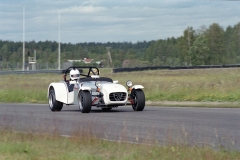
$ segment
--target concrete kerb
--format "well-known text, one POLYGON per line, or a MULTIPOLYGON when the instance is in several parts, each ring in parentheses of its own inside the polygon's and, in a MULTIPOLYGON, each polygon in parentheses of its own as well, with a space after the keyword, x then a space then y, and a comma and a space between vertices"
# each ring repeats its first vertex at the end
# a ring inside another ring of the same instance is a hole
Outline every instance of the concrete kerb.
POLYGON ((200 107, 217 108, 240 108, 240 103, 239 101, 231 102, 203 102, 187 101, 146 101, 146 105, 149 106, 156 106, 177 107, 200 107))

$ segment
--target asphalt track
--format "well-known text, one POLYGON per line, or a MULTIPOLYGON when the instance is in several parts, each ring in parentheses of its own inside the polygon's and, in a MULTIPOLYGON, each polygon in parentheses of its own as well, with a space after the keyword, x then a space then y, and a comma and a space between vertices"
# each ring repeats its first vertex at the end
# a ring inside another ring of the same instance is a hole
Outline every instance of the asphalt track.
POLYGON ((91 112, 87 114, 83 114, 78 110, 78 106, 64 106, 61 112, 51 112, 47 104, 6 104, 0 103, 0 127, 22 132, 55 133, 68 136, 75 135, 85 136, 87 133, 103 139, 118 141, 125 141, 137 143, 155 143, 161 145, 176 144, 197 145, 205 147, 206 146, 216 148, 222 147, 228 149, 240 150, 240 109, 234 108, 202 108, 180 107, 162 107, 146 106, 144 111, 140 112, 134 112, 130 106, 125 106, 119 107, 107 112, 103 112, 101 109, 93 108, 91 112))

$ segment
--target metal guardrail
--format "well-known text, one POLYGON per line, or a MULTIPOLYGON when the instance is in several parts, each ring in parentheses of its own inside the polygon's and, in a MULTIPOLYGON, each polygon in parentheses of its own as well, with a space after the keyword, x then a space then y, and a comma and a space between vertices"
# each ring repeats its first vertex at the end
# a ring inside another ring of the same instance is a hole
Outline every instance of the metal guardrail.
MULTIPOLYGON (((230 65, 209 65, 191 66, 159 66, 147 67, 143 67, 125 68, 116 68, 112 69, 113 73, 124 72, 139 71, 150 70, 167 69, 173 70, 178 69, 201 69, 218 68, 240 68, 240 64, 234 64, 230 65)), ((0 75, 15 74, 32 74, 45 73, 49 73, 60 74, 64 73, 65 70, 30 70, 26 71, 0 71, 0 75)))
POLYGON ((207 65, 191 66, 160 66, 146 67, 142 67, 126 68, 115 68, 113 69, 113 73, 122 72, 140 71, 149 70, 167 69, 173 70, 178 69, 202 69, 219 68, 240 68, 240 64, 234 64, 230 65, 207 65))
POLYGON ((16 74, 31 74, 46 73, 59 73, 59 74, 63 73, 63 70, 30 70, 26 71, 0 71, 0 75, 16 74))

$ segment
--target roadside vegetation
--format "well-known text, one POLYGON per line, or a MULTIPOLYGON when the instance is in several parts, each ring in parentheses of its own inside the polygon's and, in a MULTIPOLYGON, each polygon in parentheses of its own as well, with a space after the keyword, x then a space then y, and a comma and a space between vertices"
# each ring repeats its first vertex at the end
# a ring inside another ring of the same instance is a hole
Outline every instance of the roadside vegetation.
MULTIPOLYGON (((240 46, 239 47, 240 41, 239 37, 240 29, 240 22, 235 25, 224 28, 219 23, 214 23, 198 28, 194 28, 190 26, 186 26, 186 29, 182 31, 182 35, 178 37, 170 37, 163 39, 148 41, 139 41, 135 43, 129 42, 86 42, 73 44, 71 43, 61 43, 61 61, 66 62, 69 60, 83 60, 84 58, 95 59, 92 63, 97 64, 101 63, 104 67, 109 66, 108 61, 108 56, 106 47, 111 47, 112 66, 117 68, 126 67, 160 66, 180 66, 187 65, 187 66, 204 65, 239 64, 240 60, 239 52, 240 46)), ((36 49, 37 69, 52 69, 57 68, 56 62, 58 53, 58 43, 55 41, 40 41, 38 42, 33 40, 25 43, 26 56, 33 57, 34 49, 36 49)), ((16 70, 21 69, 22 55, 22 42, 16 42, 4 40, 0 40, 0 62, 1 60, 0 70, 16 70)))
MULTIPOLYGON (((118 80, 120 84, 126 85, 125 84, 127 80, 132 80, 134 84, 141 84, 145 87, 144 90, 147 101, 179 101, 183 102, 187 101, 206 102, 239 102, 240 92, 240 69, 236 68, 228 69, 207 69, 199 70, 201 69, 193 70, 154 70, 134 72, 112 73, 110 69, 100 69, 100 75, 103 76, 110 77, 114 80, 118 80)), ((20 74, 18 75, 2 75, 0 83, 0 102, 41 103, 47 103, 47 91, 48 85, 52 82, 57 82, 63 79, 61 74, 20 74)))
POLYGON ((67 160, 86 159, 109 159, 124 160, 132 159, 130 160, 138 159, 136 160, 155 159, 167 159, 190 160, 194 159, 203 160, 229 160, 240 159, 240 151, 224 150, 222 149, 216 150, 206 147, 193 147, 186 145, 176 145, 170 144, 165 146, 161 146, 154 144, 138 144, 119 142, 112 142, 99 139, 96 138, 92 135, 81 133, 79 133, 71 137, 63 137, 56 134, 49 135, 48 134, 19 133, 12 131, 0 130, 1 135, 0 138, 0 159, 16 159, 20 160, 31 159, 39 160, 50 159, 62 160, 69 159, 67 160))
MULTIPOLYGON (((41 134, 37 134, 33 132, 27 133, 19 133, 7 127, 0 127, 0 159, 16 159, 20 160, 31 159, 41 160, 48 159, 56 160, 67 159, 117 159, 132 159, 142 160, 149 159, 171 159, 186 160, 190 159, 215 160, 229 160, 240 159, 240 152, 236 150, 221 148, 221 146, 214 148, 210 146, 202 146, 191 145, 187 143, 177 144, 171 141, 171 137, 164 145, 160 145, 153 140, 146 143, 141 144, 121 142, 113 142, 104 140, 91 133, 86 133, 80 130, 76 132, 70 137, 59 136, 56 128, 56 132, 50 134, 46 131, 41 134)), ((100 75, 110 77, 114 80, 118 80, 122 85, 128 80, 132 80, 134 84, 143 84, 146 97, 146 100, 157 101, 188 101, 211 102, 221 101, 224 102, 237 102, 240 95, 240 87, 239 83, 240 79, 240 69, 217 69, 195 70, 157 70, 136 72, 112 73, 110 69, 102 69, 100 75)), ((62 80, 62 74, 22 74, 20 75, 5 75, 1 76, 0 85, 0 102, 33 103, 47 103, 47 88, 50 83, 62 80)))

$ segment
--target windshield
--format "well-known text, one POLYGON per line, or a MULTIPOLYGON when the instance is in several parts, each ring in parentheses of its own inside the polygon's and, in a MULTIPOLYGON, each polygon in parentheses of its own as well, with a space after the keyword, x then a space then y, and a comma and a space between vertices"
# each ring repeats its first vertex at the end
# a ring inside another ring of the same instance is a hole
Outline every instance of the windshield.
MULTIPOLYGON (((87 81, 81 82, 80 80, 80 83, 85 84, 94 84, 95 86, 96 81, 87 81)), ((98 81, 102 84, 111 84, 113 82, 103 81, 98 81)))

